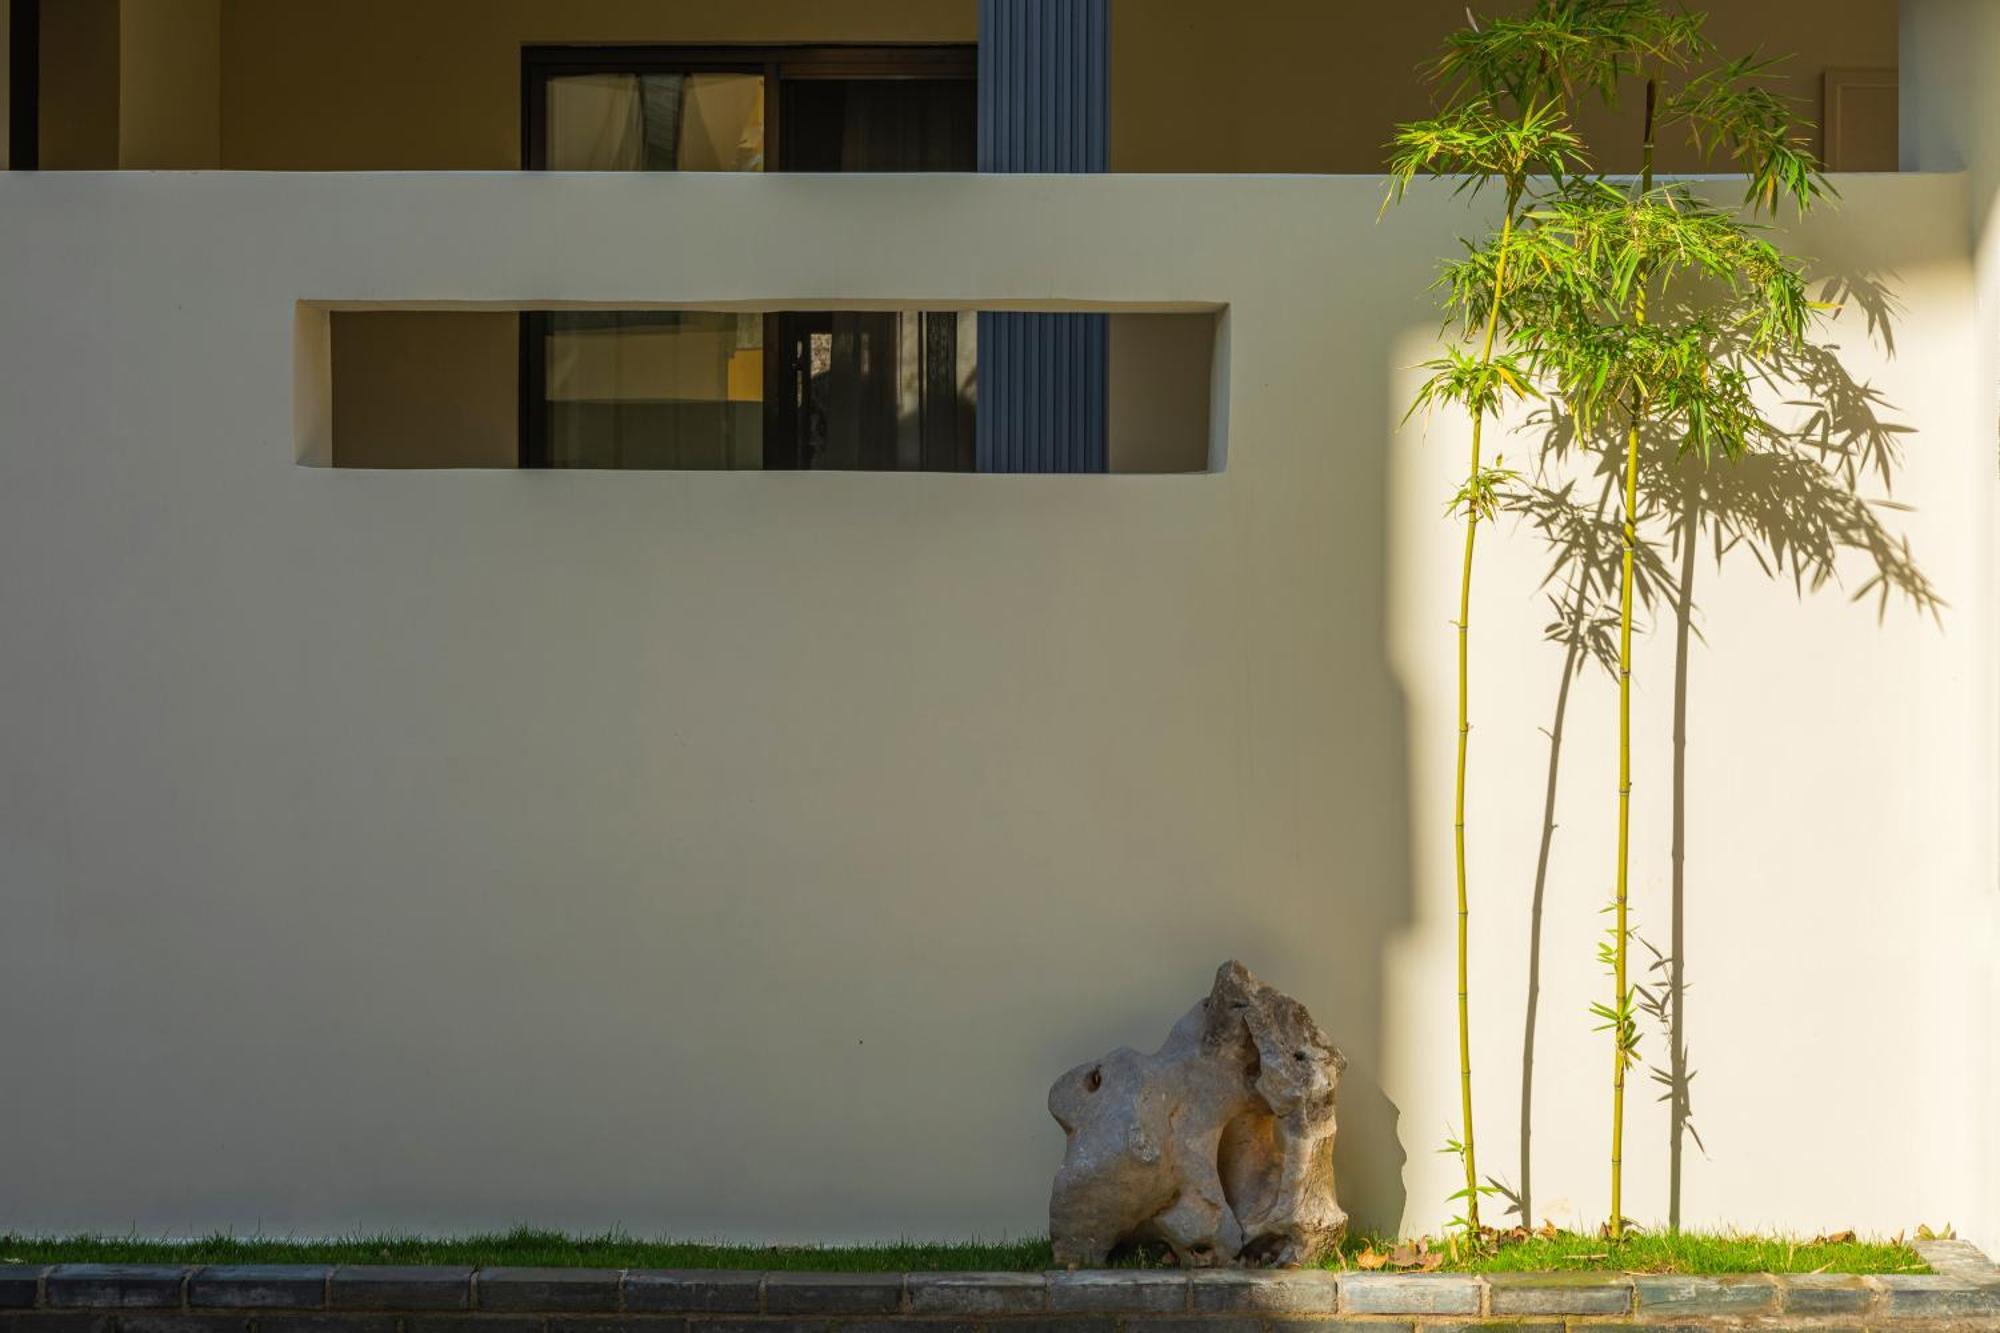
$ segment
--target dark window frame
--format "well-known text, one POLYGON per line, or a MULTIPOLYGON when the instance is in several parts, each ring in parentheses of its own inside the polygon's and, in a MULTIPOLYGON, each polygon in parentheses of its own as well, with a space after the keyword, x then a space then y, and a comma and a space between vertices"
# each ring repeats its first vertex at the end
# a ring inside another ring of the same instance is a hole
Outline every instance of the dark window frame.
MULTIPOLYGON (((782 112, 784 82, 806 79, 962 79, 975 82, 979 68, 976 44, 919 44, 860 44, 706 45, 635 44, 530 45, 522 48, 521 114, 521 168, 526 171, 547 171, 547 83, 552 77, 610 73, 761 73, 765 83, 765 173, 785 172, 782 112)), ((520 316, 518 379, 518 465, 525 469, 548 467, 548 430, 544 414, 545 366, 540 352, 547 322, 536 311, 520 316)), ((764 317, 766 440, 789 438, 782 429, 772 429, 771 417, 783 400, 781 359, 775 353, 781 337, 776 313, 764 317)), ((768 455, 765 466, 786 467, 786 459, 768 455)))
POLYGON ((12 170, 35 170, 39 168, 40 72, 40 0, 13 0, 9 13, 8 168, 12 170))

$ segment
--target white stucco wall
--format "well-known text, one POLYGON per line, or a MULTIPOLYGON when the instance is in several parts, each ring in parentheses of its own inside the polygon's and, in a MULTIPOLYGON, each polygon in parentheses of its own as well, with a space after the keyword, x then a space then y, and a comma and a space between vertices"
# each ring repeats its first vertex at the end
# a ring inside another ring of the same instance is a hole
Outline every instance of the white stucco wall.
MULTIPOLYGON (((1464 217, 1439 191, 1376 223, 1379 185, 1359 178, 851 178, 173 175, 0 177, 14 260, 0 268, 0 625, 0 1000, 9 1028, 0 1107, 0 1229, 331 1230, 540 1224, 784 1240, 1037 1231, 1061 1140, 1041 1101, 1060 1072, 1119 1043, 1152 1046, 1229 955, 1304 998, 1353 1058, 1342 1109, 1342 1196, 1364 1225, 1435 1227, 1454 1165, 1435 1151, 1455 1113, 1448 861, 1455 527, 1441 514, 1463 454, 1455 426, 1395 428, 1435 323, 1423 287, 1464 217), (310 466, 319 304, 538 301, 1225 308, 1227 468, 1218 475, 1089 477, 344 471, 310 466)), ((1989 768, 1967 717, 1991 682, 1981 599, 1992 431, 1974 382, 1972 257, 1961 177, 1843 179, 1844 205, 1797 237, 1832 269, 1881 273, 1901 299, 1894 356, 1844 317, 1837 340, 1912 432, 1884 518, 1949 603, 1939 622, 1769 580, 1738 555, 1701 570, 1688 678, 1686 948, 1697 1129, 1682 1183, 1684 1223, 1892 1229, 1955 1217, 1992 1184, 1957 1156, 1988 1112, 1953 1094, 1978 1031, 1965 938, 1992 929, 1989 768)), ((1486 1167, 1517 1185, 1526 957, 1557 676, 1535 537, 1504 523, 1481 564, 1475 781, 1477 1072, 1486 1167)), ((1534 1213, 1590 1224, 1603 1214, 1607 1055, 1586 1014, 1610 861, 1612 690, 1590 674, 1572 692, 1543 910, 1533 1135, 1534 1213)), ((1665 934, 1674 640, 1655 632, 1641 655, 1635 907, 1642 930, 1665 934)), ((1641 1080, 1632 1095, 1628 1212, 1666 1215, 1665 1118, 1641 1080)))
MULTIPOLYGON (((1989 496, 2000 492, 2000 383, 2000 166, 2000 82, 1993 78, 1993 54, 2000 51, 2000 5, 1988 0, 1904 0, 1900 3, 1902 164, 1905 170, 1964 171, 1967 182, 1966 210, 1972 237, 1979 310, 1975 390, 1992 464, 1982 479, 1989 496)), ((1950 930, 1943 946, 1963 957, 1966 988, 1960 1004, 1975 1021, 1950 1095, 1980 1109, 1980 1128, 1949 1152, 1983 1188, 1968 1205, 1962 1230, 1983 1240, 1990 1252, 2000 1251, 2000 1139, 1989 1128, 2000 1119, 2000 913, 1991 907, 2000 900, 2000 781, 2000 657, 1994 634, 2000 630, 2000 531, 1992 522, 1984 526, 1983 578, 1973 593, 1985 615, 1983 711, 1974 718, 1987 768, 1981 786, 1996 796, 1985 820, 1987 877, 1969 888, 1963 916, 1968 928, 1950 930)))

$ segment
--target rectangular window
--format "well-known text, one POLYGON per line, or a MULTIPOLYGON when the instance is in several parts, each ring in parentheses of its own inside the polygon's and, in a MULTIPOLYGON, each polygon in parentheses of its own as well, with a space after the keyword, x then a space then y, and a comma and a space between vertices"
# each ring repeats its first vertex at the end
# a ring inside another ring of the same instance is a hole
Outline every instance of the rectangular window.
POLYGON ((523 466, 698 469, 972 470, 976 317, 952 312, 787 312, 764 315, 682 311, 533 312, 525 315, 523 466))
POLYGON ((529 466, 618 468, 721 469, 763 467, 763 316, 724 313, 614 311, 547 314, 539 318, 544 372, 539 395, 542 424, 536 434, 546 452, 528 459, 529 466))
POLYGON ((762 171, 765 166, 765 78, 758 73, 572 73, 552 77, 546 82, 547 169, 563 171, 762 171))
MULTIPOLYGON (((979 312, 865 311, 756 312, 627 308, 525 312, 514 309, 316 309, 301 309, 300 460, 317 465, 373 469, 514 468, 731 470, 762 469, 974 472, 971 337, 979 312), (517 372, 533 382, 545 455, 522 460, 517 372), (531 318, 542 327, 532 366, 521 362, 520 326, 531 318), (785 330, 786 344, 766 342, 773 325, 785 330)), ((1109 317, 1108 470, 1114 473, 1191 473, 1220 468, 1222 429, 1211 388, 1224 372, 1217 311, 1120 312, 1109 317)))
MULTIPOLYGON (((528 313, 521 318, 520 462, 529 467, 744 469, 972 470, 976 321, 951 312, 789 312, 747 316, 691 312, 528 313)), ((973 47, 747 48, 546 47, 525 52, 523 143, 527 169, 566 171, 970 171, 976 168, 976 51, 973 47)))

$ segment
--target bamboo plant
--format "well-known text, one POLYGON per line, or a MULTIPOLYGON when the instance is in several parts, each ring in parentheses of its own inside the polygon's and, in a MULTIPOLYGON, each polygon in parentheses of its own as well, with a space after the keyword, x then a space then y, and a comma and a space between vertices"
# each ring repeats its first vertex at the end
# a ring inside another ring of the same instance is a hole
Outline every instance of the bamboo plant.
POLYGON ((1501 343, 1517 246, 1538 218, 1541 196, 1559 194, 1588 164, 1584 145, 1570 122, 1575 98, 1586 93, 1612 103, 1622 81, 1649 59, 1669 55, 1693 33, 1693 20, 1667 13, 1649 0, 1537 0, 1526 15, 1469 24, 1450 35, 1427 73, 1440 107, 1435 117, 1401 126, 1390 147, 1390 202, 1398 202, 1417 175, 1452 179, 1460 192, 1477 193, 1491 181, 1505 194, 1498 230, 1483 243, 1467 242, 1467 258, 1441 278, 1448 330, 1458 341, 1432 362, 1409 412, 1455 407, 1470 419, 1469 467, 1450 507, 1465 525, 1456 621, 1457 708, 1453 840, 1456 904, 1456 996, 1462 1131, 1446 1148, 1461 1159, 1466 1185, 1452 1197, 1466 1208, 1456 1222, 1475 1234, 1481 1230, 1470 1054, 1469 913, 1466 824, 1471 715, 1470 625, 1479 524, 1493 518, 1515 474, 1484 459, 1485 423, 1521 399, 1538 396, 1531 367, 1501 343))
POLYGON ((1622 1177, 1625 1081, 1638 1056, 1633 986, 1629 978, 1629 874, 1632 803, 1632 685, 1635 567, 1646 500, 1640 493, 1642 444, 1651 437, 1707 465, 1783 439, 1757 401, 1756 386, 1803 344, 1817 307, 1808 299, 1801 267, 1735 208, 1716 208, 1685 184, 1658 185, 1653 171, 1657 133, 1679 124, 1704 157, 1723 156, 1748 176, 1746 211, 1808 210, 1826 188, 1802 145, 1785 100, 1755 83, 1770 67, 1755 58, 1715 63, 1698 16, 1670 10, 1659 0, 1604 0, 1625 19, 1654 35, 1633 48, 1622 75, 1644 86, 1640 176, 1635 181, 1573 180, 1531 212, 1506 253, 1516 275, 1503 291, 1496 279, 1499 251, 1473 252, 1447 279, 1461 311, 1501 310, 1518 362, 1573 419, 1575 438, 1604 448, 1620 482, 1620 564, 1618 646, 1619 737, 1616 856, 1609 936, 1600 954, 1612 978, 1612 1000, 1591 1007, 1613 1044, 1609 1236, 1624 1232, 1622 1177))
MULTIPOLYGON (((1401 126, 1391 148, 1391 201, 1399 201, 1416 175, 1455 177, 1460 189, 1478 192, 1489 179, 1497 179, 1504 195, 1498 234, 1483 252, 1491 254, 1490 302, 1482 317, 1464 321, 1459 342, 1424 367, 1430 372, 1411 405, 1410 414, 1451 405, 1470 419, 1469 460, 1465 479, 1450 504, 1465 526, 1456 622, 1457 714, 1453 843, 1456 895, 1456 998, 1462 1137, 1453 1138, 1446 1149, 1460 1157, 1466 1186, 1453 1196, 1465 1209, 1455 1222, 1474 1234, 1481 1230, 1472 1083, 1468 972, 1469 904, 1466 842, 1467 771, 1470 734, 1470 623, 1479 524, 1494 517, 1499 496, 1513 474, 1484 460, 1485 423, 1531 392, 1527 370, 1498 342, 1512 250, 1533 177, 1540 172, 1559 180, 1584 165, 1561 99, 1545 97, 1539 86, 1514 95, 1484 80, 1451 91, 1437 118, 1401 126)), ((1436 67, 1439 79, 1450 78, 1456 66, 1449 56, 1436 67)))
POLYGON ((1633 601, 1641 508, 1639 454, 1643 436, 1662 433, 1682 452, 1730 458, 1778 436, 1751 392, 1763 368, 1802 343, 1812 311, 1798 266, 1733 212, 1710 207, 1685 186, 1658 187, 1653 169, 1658 131, 1678 125, 1704 159, 1724 158, 1748 175, 1748 207, 1773 212, 1787 199, 1803 213, 1824 190, 1785 99, 1759 84, 1773 64, 1755 57, 1721 61, 1703 31, 1705 17, 1669 0, 1536 0, 1519 16, 1471 22, 1450 37, 1430 73, 1443 95, 1439 116, 1400 129, 1390 163, 1392 200, 1419 174, 1455 177, 1462 190, 1498 181, 1507 196, 1499 230, 1448 267, 1440 285, 1458 344, 1433 363, 1411 411, 1453 405, 1471 419, 1471 463, 1452 507, 1465 523, 1458 620, 1458 718, 1454 837, 1457 902, 1459 1066, 1464 1137, 1452 1143, 1465 1168, 1465 1224, 1477 1233, 1479 1196, 1471 1088, 1465 819, 1470 718, 1470 606, 1478 525, 1492 516, 1513 474, 1483 461, 1484 423, 1512 402, 1550 389, 1582 439, 1603 444, 1620 474, 1618 834, 1610 935, 1602 954, 1613 980, 1613 1002, 1592 1007, 1614 1039, 1609 1234, 1623 1235, 1622 1157, 1625 1078, 1637 1057, 1634 991, 1628 976, 1633 601), (1570 123, 1572 99, 1586 92, 1614 105, 1630 84, 1644 88, 1640 176, 1628 185, 1578 176, 1589 151, 1570 123))

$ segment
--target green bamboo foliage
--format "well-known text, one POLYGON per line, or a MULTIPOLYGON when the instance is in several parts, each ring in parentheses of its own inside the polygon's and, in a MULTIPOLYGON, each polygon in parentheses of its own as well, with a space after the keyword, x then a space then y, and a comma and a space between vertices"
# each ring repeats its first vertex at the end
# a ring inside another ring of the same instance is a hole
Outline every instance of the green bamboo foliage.
POLYGON ((1755 389, 1777 358, 1802 345, 1814 314, 1800 267, 1737 209, 1717 208, 1686 185, 1655 182, 1655 143, 1661 131, 1681 131, 1704 159, 1724 161, 1745 174, 1747 211, 1808 210, 1827 189, 1800 137, 1788 100, 1764 86, 1774 64, 1759 57, 1722 60, 1704 34, 1705 17, 1669 0, 1532 0, 1524 14, 1471 22, 1449 38, 1429 74, 1440 97, 1437 117, 1401 128, 1391 150, 1391 201, 1419 174, 1454 178, 1462 191, 1497 183, 1506 194, 1499 227, 1447 266, 1438 286, 1454 343, 1433 363, 1411 411, 1456 407, 1472 420, 1471 464, 1452 506, 1466 526, 1457 627, 1459 711, 1454 841, 1458 916, 1458 1000, 1462 1138, 1452 1143, 1466 1170, 1464 1225, 1479 1230, 1467 987, 1466 757, 1469 739, 1469 616, 1477 527, 1495 515, 1514 474, 1483 462, 1483 425, 1520 399, 1545 396, 1572 419, 1575 440, 1603 449, 1621 481, 1618 830, 1610 931, 1600 955, 1613 981, 1611 1000, 1592 1009, 1613 1044, 1609 1235, 1623 1236, 1623 1090, 1638 1053, 1634 988, 1629 978, 1629 854, 1632 805, 1631 681, 1636 557, 1645 505, 1639 464, 1643 444, 1656 436, 1707 462, 1732 459, 1780 436, 1758 405, 1755 389), (1573 99, 1588 94, 1609 103, 1643 88, 1642 172, 1631 182, 1584 175, 1589 152, 1570 122, 1573 99))
POLYGON ((1612 979, 1612 998, 1591 1008, 1613 1046, 1609 1235, 1623 1235, 1624 1090, 1637 1056, 1635 992, 1629 977, 1629 856, 1633 790, 1631 702, 1635 572, 1639 529, 1649 501, 1640 491, 1642 445, 1655 437, 1708 463, 1734 459, 1782 436, 1764 414, 1755 391, 1776 360, 1802 346, 1817 308, 1808 298, 1801 267, 1745 216, 1789 204, 1804 212, 1826 191, 1783 98, 1752 81, 1769 75, 1770 61, 1720 61, 1702 33, 1702 18, 1654 0, 1602 0, 1628 34, 1643 34, 1618 57, 1597 63, 1612 83, 1630 80, 1645 90, 1641 173, 1635 181, 1571 180, 1528 213, 1518 242, 1504 255, 1515 272, 1502 293, 1497 280, 1501 254, 1490 247, 1460 260, 1445 281, 1459 310, 1500 308, 1517 364, 1574 420, 1576 439, 1606 450, 1621 483, 1617 844, 1609 934, 1600 955, 1612 979), (1687 185, 1655 182, 1655 136, 1669 127, 1679 127, 1704 157, 1722 157, 1747 176, 1746 209, 1715 207, 1687 185))
MULTIPOLYGON (((1560 180, 1585 166, 1561 99, 1544 98, 1539 87, 1515 95, 1487 80, 1475 79, 1452 88, 1436 118, 1401 127, 1391 147, 1391 202, 1400 200, 1411 181, 1419 174, 1455 178, 1459 190, 1477 192, 1491 179, 1498 179, 1505 194, 1498 233, 1480 253, 1491 257, 1486 274, 1489 299, 1481 310, 1455 309, 1458 341, 1424 368, 1430 372, 1409 409, 1411 414, 1449 407, 1465 412, 1472 426, 1467 474, 1449 507, 1465 524, 1456 622, 1457 720, 1453 838, 1456 897, 1456 998, 1462 1137, 1451 1138, 1446 1150, 1460 1157, 1466 1185, 1452 1196, 1465 1210, 1453 1221, 1476 1235, 1481 1229, 1470 1050, 1469 953, 1469 900, 1466 839, 1467 772, 1470 735, 1470 626, 1476 549, 1480 523, 1494 518, 1501 495, 1515 474, 1484 459, 1484 426, 1513 403, 1533 395, 1530 372, 1498 341, 1508 289, 1508 270, 1532 179, 1539 172, 1560 180)), ((1440 81, 1452 80, 1460 69, 1449 53, 1436 72, 1440 81)))

